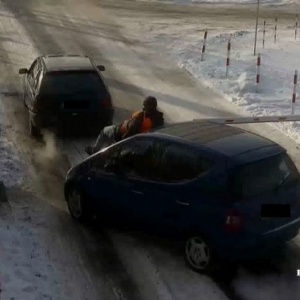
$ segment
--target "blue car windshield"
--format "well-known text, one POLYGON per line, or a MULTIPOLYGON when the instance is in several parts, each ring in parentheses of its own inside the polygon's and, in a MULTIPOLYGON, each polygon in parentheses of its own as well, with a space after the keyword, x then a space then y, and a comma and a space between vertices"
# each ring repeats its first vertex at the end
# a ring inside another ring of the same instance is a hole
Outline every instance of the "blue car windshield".
POLYGON ((94 71, 59 71, 55 72, 50 72, 45 75, 42 82, 41 89, 41 93, 45 95, 63 95, 88 94, 102 95, 106 93, 106 88, 99 75, 94 71))
POLYGON ((299 179, 299 172, 289 156, 285 153, 282 154, 278 155, 247 164, 234 170, 233 169, 231 180, 231 188, 234 194, 243 198, 246 198, 255 196, 273 191, 299 179))

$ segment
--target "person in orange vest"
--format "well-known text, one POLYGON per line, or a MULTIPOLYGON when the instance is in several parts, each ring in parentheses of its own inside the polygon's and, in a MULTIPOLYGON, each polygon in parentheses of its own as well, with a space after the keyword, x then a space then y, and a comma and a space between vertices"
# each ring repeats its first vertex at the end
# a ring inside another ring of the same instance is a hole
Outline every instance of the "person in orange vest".
POLYGON ((87 146, 85 150, 87 154, 91 155, 102 149, 104 146, 108 146, 116 142, 139 133, 142 133, 147 131, 164 125, 164 118, 163 113, 157 110, 157 100, 154 96, 149 96, 144 99, 143 103, 143 107, 142 111, 139 111, 132 114, 131 118, 124 121, 121 124, 108 126, 103 129, 99 135, 94 145, 95 146, 87 146))

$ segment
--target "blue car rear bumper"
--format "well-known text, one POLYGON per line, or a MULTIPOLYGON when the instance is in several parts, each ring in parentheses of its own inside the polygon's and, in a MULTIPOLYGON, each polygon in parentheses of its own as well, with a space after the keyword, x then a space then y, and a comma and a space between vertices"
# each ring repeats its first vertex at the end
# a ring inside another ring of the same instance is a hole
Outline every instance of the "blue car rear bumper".
POLYGON ((300 226, 300 218, 298 218, 289 223, 258 236, 251 236, 253 237, 231 239, 229 246, 228 240, 225 247, 218 247, 223 251, 217 251, 218 256, 221 258, 228 259, 234 261, 239 260, 256 259, 262 258, 269 257, 273 254, 275 249, 282 245, 286 242, 294 238, 298 234, 300 226))

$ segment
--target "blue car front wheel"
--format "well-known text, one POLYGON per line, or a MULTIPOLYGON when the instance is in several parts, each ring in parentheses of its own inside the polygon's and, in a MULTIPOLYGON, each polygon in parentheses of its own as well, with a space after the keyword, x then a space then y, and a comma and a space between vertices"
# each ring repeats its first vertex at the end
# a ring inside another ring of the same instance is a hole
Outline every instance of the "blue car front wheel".
POLYGON ((75 187, 76 186, 71 186, 68 188, 67 195, 67 202, 69 211, 72 218, 78 221, 88 221, 92 219, 92 215, 88 200, 84 195, 84 194, 80 189, 75 187))

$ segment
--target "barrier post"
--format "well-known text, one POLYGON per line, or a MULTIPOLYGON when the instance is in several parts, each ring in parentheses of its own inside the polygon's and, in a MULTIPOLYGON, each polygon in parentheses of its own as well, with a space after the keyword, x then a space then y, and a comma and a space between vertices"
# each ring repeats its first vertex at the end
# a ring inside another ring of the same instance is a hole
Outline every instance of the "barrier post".
POLYGON ((203 46, 202 46, 201 61, 205 60, 204 59, 204 55, 206 47, 207 33, 207 29, 204 34, 203 46))
POLYGON ((230 63, 230 59, 231 43, 231 38, 228 39, 227 49, 227 53, 226 66, 226 77, 228 76, 230 63))
POLYGON ((274 34, 274 42, 276 45, 277 37, 277 17, 275 17, 275 21, 274 34))
POLYGON ((260 78, 260 69, 261 61, 261 57, 260 53, 258 53, 257 58, 257 68, 256 83, 256 90, 257 94, 259 92, 260 78))
POLYGON ((298 14, 296 15, 295 28, 295 41, 297 39, 297 35, 298 21, 298 14))
POLYGON ((296 113, 295 112, 295 103, 296 99, 297 87, 297 77, 298 73, 297 70, 295 70, 294 79, 293 95, 292 96, 292 114, 296 113))
POLYGON ((265 45, 265 33, 266 21, 264 21, 263 28, 263 49, 265 45))

